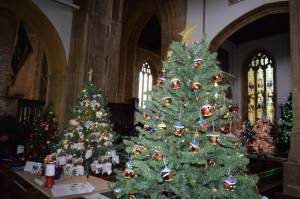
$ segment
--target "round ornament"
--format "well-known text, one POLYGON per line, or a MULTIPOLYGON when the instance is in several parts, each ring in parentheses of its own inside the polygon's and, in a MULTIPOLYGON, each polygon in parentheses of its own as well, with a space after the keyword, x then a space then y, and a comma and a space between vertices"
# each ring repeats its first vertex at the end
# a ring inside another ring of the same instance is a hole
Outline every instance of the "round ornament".
POLYGON ((158 151, 157 151, 153 153, 152 158, 156 159, 154 160, 159 160, 163 159, 163 153, 158 151))
POLYGON ((166 166, 165 167, 161 172, 161 175, 164 181, 171 181, 173 179, 173 175, 171 170, 166 166))
POLYGON ((150 119, 151 118, 150 115, 149 115, 145 113, 144 116, 144 120, 146 121, 150 119))
POLYGON ((223 116, 222 118, 226 120, 229 119, 230 115, 229 111, 228 113, 227 111, 223 116))
POLYGON ((194 63, 194 67, 197 69, 200 68, 203 62, 203 58, 200 56, 196 56, 194 60, 193 59, 194 63))
POLYGON ((129 197, 129 199, 137 199, 137 197, 135 193, 132 193, 128 195, 129 197))
POLYGON ((192 82, 191 84, 191 88, 194 90, 199 90, 201 86, 199 82, 192 82))
POLYGON ((220 130, 222 134, 229 134, 230 132, 230 127, 228 125, 224 125, 220 127, 220 130))
POLYGON ((166 97, 164 98, 163 99, 163 107, 169 107, 172 103, 172 99, 170 97, 166 97))
POLYGON ((220 135, 216 132, 212 132, 208 134, 207 135, 208 139, 210 140, 213 145, 217 145, 218 143, 218 142, 220 135))
POLYGON ((227 177, 224 181, 224 187, 226 190, 234 192, 236 187, 237 179, 232 176, 227 177))
POLYGON ((216 164, 214 161, 209 159, 208 161, 207 159, 207 166, 209 167, 217 165, 216 164))
POLYGON ((162 123, 158 124, 157 128, 163 130, 161 129, 166 129, 167 127, 165 123, 164 122, 160 122, 162 123))
POLYGON ((146 148, 142 146, 135 146, 133 150, 134 155, 135 154, 139 154, 143 152, 145 149, 146 151, 146 148))
POLYGON ((126 179, 131 179, 135 177, 135 173, 133 169, 131 168, 126 168, 123 172, 123 174, 126 179))
POLYGON ((190 152, 198 152, 200 149, 200 142, 196 140, 192 140, 194 141, 190 142, 189 149, 190 152))
POLYGON ((177 137, 181 137, 185 132, 185 127, 179 122, 174 126, 175 128, 175 134, 177 137))
POLYGON ((238 113, 239 109, 239 107, 235 106, 230 106, 229 108, 229 112, 238 113))
POLYGON ((164 77, 160 77, 157 82, 157 86, 161 88, 163 88, 164 87, 165 79, 164 77))
POLYGON ((212 115, 212 109, 213 109, 212 105, 208 104, 205 104, 207 105, 203 105, 201 108, 201 111, 204 117, 208 117, 212 115))
POLYGON ((114 191, 114 195, 117 199, 121 198, 122 194, 121 193, 122 189, 120 188, 115 188, 114 191))
POLYGON ((214 78, 214 82, 218 83, 222 81, 222 76, 220 75, 216 75, 214 78))
POLYGON ((197 118, 195 124, 198 125, 199 125, 203 128, 207 128, 208 127, 208 123, 206 121, 201 118, 197 118))
POLYGON ((171 80, 171 88, 174 89, 179 89, 181 87, 180 80, 178 79, 175 79, 171 80))

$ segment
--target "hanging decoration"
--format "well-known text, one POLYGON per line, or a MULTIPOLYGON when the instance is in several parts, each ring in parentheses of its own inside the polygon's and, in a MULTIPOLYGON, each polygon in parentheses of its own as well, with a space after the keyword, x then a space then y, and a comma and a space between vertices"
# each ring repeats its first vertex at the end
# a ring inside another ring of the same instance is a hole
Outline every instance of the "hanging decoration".
POLYGON ((164 122, 160 122, 162 123, 158 124, 157 128, 163 130, 161 129, 166 129, 167 127, 165 123, 164 122))
POLYGON ((214 78, 214 82, 218 83, 222 81, 222 76, 220 75, 216 75, 214 78))
POLYGON ((200 56, 196 56, 194 60, 193 59, 194 63, 194 66, 197 70, 198 69, 202 66, 203 60, 204 59, 200 56))
POLYGON ((159 88, 163 88, 164 86, 164 84, 166 79, 162 76, 158 79, 157 84, 157 85, 159 88))
POLYGON ((177 122, 175 126, 174 125, 175 129, 175 135, 179 137, 181 137, 185 132, 185 126, 180 123, 181 122, 177 122))
POLYGON ((199 125, 203 128, 204 128, 208 127, 208 123, 200 117, 198 119, 197 117, 195 124, 198 125, 199 125))
POLYGON ((174 89, 179 89, 181 87, 180 80, 178 79, 175 79, 171 80, 171 88, 174 89))
POLYGON ((149 115, 146 113, 144 113, 144 120, 146 121, 151 119, 150 115, 149 115))
POLYGON ((152 154, 152 158, 156 159, 154 160, 159 160, 163 159, 163 153, 158 151, 156 151, 152 154))
POLYGON ((226 190, 234 192, 236 187, 237 179, 232 176, 227 177, 224 181, 224 187, 226 190))
POLYGON ((191 84, 191 88, 194 90, 199 90, 201 86, 199 82, 192 82, 191 84))
POLYGON ((190 142, 189 149, 190 152, 198 152, 200 149, 200 142, 197 140, 192 140, 194 141, 190 142))
POLYGON ((133 150, 134 155, 135 154, 139 154, 146 150, 146 147, 140 146, 135 146, 133 150))
POLYGON ((167 97, 163 98, 163 106, 165 107, 169 107, 172 103, 172 99, 170 97, 167 97))
POLYGON ((207 105, 203 105, 201 108, 201 111, 204 117, 208 117, 212 115, 212 111, 213 109, 212 105, 208 104, 205 104, 207 105))

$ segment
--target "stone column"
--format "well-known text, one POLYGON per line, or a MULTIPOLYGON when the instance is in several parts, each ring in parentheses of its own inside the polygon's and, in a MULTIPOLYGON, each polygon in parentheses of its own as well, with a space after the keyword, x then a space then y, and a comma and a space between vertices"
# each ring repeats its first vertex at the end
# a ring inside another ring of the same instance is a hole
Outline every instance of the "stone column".
POLYGON ((300 196, 300 138, 300 44, 299 46, 300 40, 300 0, 290 0, 289 3, 290 27, 290 36, 291 54, 292 76, 292 80, 293 114, 293 129, 290 138, 291 143, 289 155, 288 162, 284 163, 284 169, 283 184, 284 194, 295 196, 300 196))
POLYGON ((7 111, 7 104, 8 100, 7 96, 8 92, 8 87, 10 86, 11 72, 11 62, 16 35, 18 20, 16 15, 10 11, 5 9, 0 9, 0 30, 1 34, 0 41, 0 112, 5 111, 7 111))

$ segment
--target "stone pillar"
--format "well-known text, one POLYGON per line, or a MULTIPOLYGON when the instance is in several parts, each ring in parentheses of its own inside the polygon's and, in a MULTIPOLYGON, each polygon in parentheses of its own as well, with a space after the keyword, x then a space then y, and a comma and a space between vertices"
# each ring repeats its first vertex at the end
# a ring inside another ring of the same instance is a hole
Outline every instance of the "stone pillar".
POLYGON ((293 129, 290 138, 291 143, 289 155, 288 162, 284 163, 283 189, 285 194, 298 197, 300 196, 300 134, 300 48, 299 44, 300 40, 300 0, 290 0, 289 3, 290 27, 291 62, 292 68, 292 80, 293 114, 293 129))
POLYGON ((8 95, 7 97, 8 91, 8 87, 10 86, 11 72, 11 61, 12 57, 16 34, 18 22, 17 16, 15 14, 8 10, 4 9, 0 9, 0 30, 1 34, 0 41, 0 112, 5 111, 7 111, 8 95))

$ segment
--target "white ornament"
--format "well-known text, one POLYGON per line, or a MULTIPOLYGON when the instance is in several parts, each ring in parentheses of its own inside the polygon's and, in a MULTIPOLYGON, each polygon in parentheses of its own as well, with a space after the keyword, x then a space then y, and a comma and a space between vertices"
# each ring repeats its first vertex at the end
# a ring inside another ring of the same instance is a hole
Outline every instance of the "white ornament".
POLYGON ((93 152, 91 151, 93 150, 87 150, 85 154, 85 159, 89 159, 91 157, 93 152))
POLYGON ((72 126, 77 126, 79 124, 76 120, 72 119, 69 121, 69 124, 72 126))
POLYGON ((84 174, 84 167, 81 165, 77 165, 74 171, 76 171, 73 173, 77 176, 85 175, 84 174))
POLYGON ((92 108, 96 108, 94 107, 99 106, 99 104, 96 100, 92 100, 90 104, 92 108))
POLYGON ((83 129, 84 128, 80 125, 78 125, 76 129, 78 131, 82 131, 83 129))
POLYGON ((75 143, 71 145, 71 149, 84 150, 85 148, 84 144, 82 143, 75 143))
POLYGON ((87 121, 85 122, 85 126, 88 130, 89 129, 93 126, 93 122, 91 121, 87 121))
POLYGON ((73 164, 68 163, 68 165, 67 163, 64 167, 64 174, 68 176, 71 176, 73 172, 73 164))
POLYGON ((103 113, 101 111, 97 111, 96 114, 97 119, 98 118, 102 118, 103 113))

